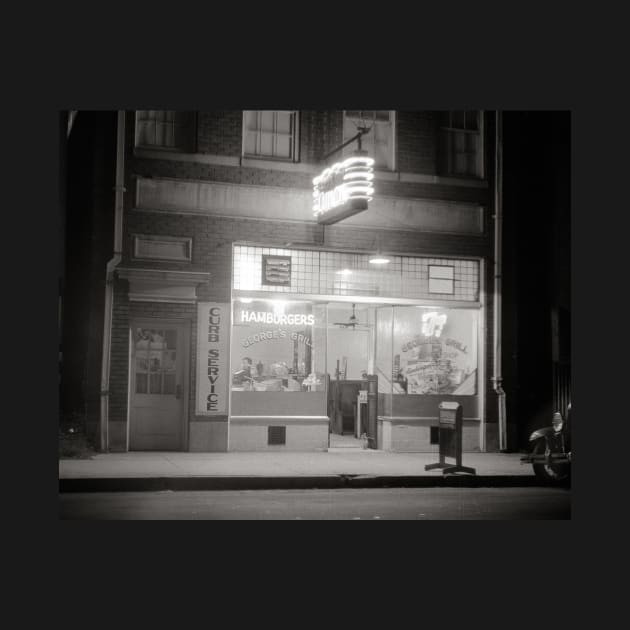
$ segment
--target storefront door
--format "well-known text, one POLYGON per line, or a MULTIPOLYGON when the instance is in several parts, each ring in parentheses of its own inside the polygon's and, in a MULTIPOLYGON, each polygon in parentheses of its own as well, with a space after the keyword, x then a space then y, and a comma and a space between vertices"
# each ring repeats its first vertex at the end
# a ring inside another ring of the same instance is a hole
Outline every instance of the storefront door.
POLYGON ((182 323, 172 323, 156 321, 136 321, 132 328, 131 353, 131 385, 130 408, 129 450, 183 450, 185 446, 185 431, 187 376, 188 326, 182 323))

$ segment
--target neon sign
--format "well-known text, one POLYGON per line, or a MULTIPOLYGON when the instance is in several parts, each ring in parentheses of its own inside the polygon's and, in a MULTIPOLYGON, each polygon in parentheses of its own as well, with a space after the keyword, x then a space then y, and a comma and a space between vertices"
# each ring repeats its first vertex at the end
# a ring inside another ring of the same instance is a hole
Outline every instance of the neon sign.
POLYGON ((288 332, 283 329, 264 331, 249 336, 240 342, 244 349, 256 343, 268 340, 280 339, 284 339, 288 336, 290 340, 298 342, 312 348, 311 339, 309 336, 292 331, 288 332))
POLYGON ((445 314, 440 315, 436 312, 430 312, 422 315, 422 333, 427 336, 432 336, 439 337, 447 320, 447 315, 445 314))
POLYGON ((261 311, 254 311, 242 310, 240 314, 240 323, 260 323, 292 326, 293 325, 299 326, 303 325, 310 326, 314 325, 314 314, 299 314, 301 313, 291 314, 276 313, 261 311))
POLYGON ((317 177, 313 179, 313 212, 319 223, 333 223, 366 209, 374 191, 372 185, 374 160, 364 155, 355 155, 326 169, 317 177))

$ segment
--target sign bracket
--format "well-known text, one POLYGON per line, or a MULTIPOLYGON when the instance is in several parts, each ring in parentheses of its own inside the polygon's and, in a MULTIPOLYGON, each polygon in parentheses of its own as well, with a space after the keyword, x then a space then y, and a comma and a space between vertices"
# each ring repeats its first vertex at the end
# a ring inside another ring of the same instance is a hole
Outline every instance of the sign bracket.
POLYGON ((325 162, 328 158, 341 150, 356 140, 358 144, 358 151, 362 150, 361 141, 361 137, 366 134, 371 130, 371 127, 358 127, 358 133, 354 136, 325 155, 321 159, 322 162, 325 162))

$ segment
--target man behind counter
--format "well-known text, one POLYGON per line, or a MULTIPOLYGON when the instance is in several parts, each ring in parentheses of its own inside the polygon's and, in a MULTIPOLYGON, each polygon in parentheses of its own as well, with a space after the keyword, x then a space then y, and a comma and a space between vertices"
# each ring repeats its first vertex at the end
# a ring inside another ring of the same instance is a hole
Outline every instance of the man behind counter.
POLYGON ((241 369, 233 374, 233 384, 242 384, 245 382, 251 382, 253 379, 251 374, 252 366, 252 359, 249 357, 243 357, 242 362, 241 369))

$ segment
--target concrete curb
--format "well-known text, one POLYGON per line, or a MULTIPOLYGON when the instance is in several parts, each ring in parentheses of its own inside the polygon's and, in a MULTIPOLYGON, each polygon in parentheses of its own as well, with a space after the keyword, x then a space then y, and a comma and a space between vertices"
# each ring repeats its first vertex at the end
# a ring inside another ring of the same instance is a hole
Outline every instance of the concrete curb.
POLYGON ((261 490, 306 489, 374 488, 399 487, 403 488, 442 487, 538 487, 547 485, 532 475, 472 475, 460 474, 421 476, 383 476, 340 474, 330 475, 288 477, 250 476, 213 476, 149 477, 74 478, 64 478, 59 480, 59 489, 60 493, 79 492, 113 492, 209 490, 261 490))

